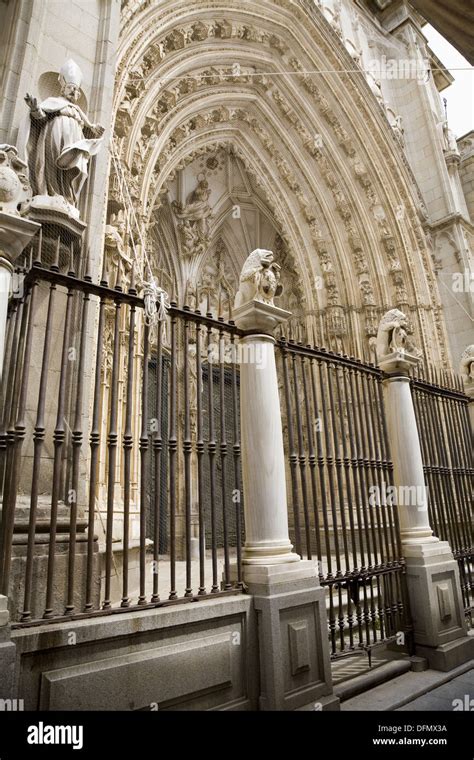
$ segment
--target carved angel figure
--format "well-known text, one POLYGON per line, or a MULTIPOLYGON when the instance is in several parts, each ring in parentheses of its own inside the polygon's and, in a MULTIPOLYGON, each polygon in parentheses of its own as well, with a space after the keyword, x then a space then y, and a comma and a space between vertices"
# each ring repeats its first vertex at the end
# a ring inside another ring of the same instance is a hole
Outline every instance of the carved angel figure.
POLYGON ((417 357, 421 356, 421 351, 414 346, 405 328, 407 327, 407 318, 405 314, 397 309, 392 309, 383 316, 379 324, 376 343, 376 352, 379 361, 390 353, 402 351, 417 357))
POLYGON ((239 289, 236 295, 235 302, 235 308, 250 301, 255 300, 273 305, 273 299, 281 294, 282 288, 280 282, 280 266, 274 261, 273 252, 265 249, 255 249, 248 257, 244 264, 241 274, 239 289))
POLYGON ((30 128, 27 145, 27 155, 31 182, 34 195, 61 196, 72 205, 77 207, 79 196, 88 174, 88 160, 101 149, 104 128, 98 124, 93 124, 77 104, 80 94, 82 72, 73 59, 68 59, 60 70, 61 96, 48 98, 39 105, 34 97, 27 93, 25 100, 30 109, 30 128))

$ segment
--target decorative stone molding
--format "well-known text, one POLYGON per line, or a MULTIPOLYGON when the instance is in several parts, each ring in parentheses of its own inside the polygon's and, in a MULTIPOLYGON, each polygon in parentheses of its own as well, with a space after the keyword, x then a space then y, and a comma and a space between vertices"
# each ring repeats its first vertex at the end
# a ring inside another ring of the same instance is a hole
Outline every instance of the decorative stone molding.
MULTIPOLYGON (((278 172, 285 186, 278 194, 276 222, 287 235, 300 265, 308 250, 309 272, 316 273, 307 247, 314 243, 324 281, 324 294, 329 305, 358 310, 340 242, 331 242, 335 232, 324 230, 324 223, 333 224, 328 217, 327 192, 322 204, 314 192, 314 168, 309 160, 314 158, 336 210, 350 237, 354 232, 354 220, 365 219, 356 232, 361 242, 348 248, 353 252, 353 268, 363 277, 359 279, 360 302, 370 311, 375 304, 393 301, 418 313, 431 303, 434 323, 440 303, 425 242, 417 228, 422 215, 419 195, 407 164, 400 170, 401 153, 382 106, 375 107, 361 78, 349 73, 341 75, 342 94, 360 114, 361 124, 372 123, 371 140, 378 157, 377 167, 367 160, 366 146, 358 125, 349 124, 347 116, 351 109, 341 108, 326 77, 316 79, 304 71, 316 68, 341 68, 342 61, 354 63, 349 43, 346 47, 313 3, 301 0, 290 11, 299 22, 312 24, 319 44, 314 50, 287 36, 280 23, 278 35, 267 33, 273 19, 281 20, 288 9, 276 4, 264 4, 257 23, 254 15, 240 13, 238 22, 234 21, 232 0, 227 19, 189 15, 181 3, 176 14, 166 1, 157 13, 148 12, 129 28, 129 39, 121 47, 116 104, 125 92, 125 70, 136 69, 127 87, 133 98, 133 127, 121 148, 148 189, 159 194, 167 175, 200 135, 208 140, 238 126, 235 101, 239 94, 258 93, 259 103, 271 101, 291 127, 292 139, 287 148, 293 153, 295 135, 309 159, 297 162, 298 170, 276 145, 261 114, 254 113, 244 127, 257 136, 264 150, 278 160, 278 172), (219 54, 239 45, 243 43, 240 77, 224 65, 190 68, 188 55, 213 47, 219 54), (278 79, 258 70, 263 53, 277 70, 290 68, 297 74, 289 103, 289 92, 278 79), (196 111, 195 104, 210 97, 211 90, 220 101, 219 107, 198 113, 191 132, 179 117, 180 111, 196 111), (333 267, 323 271, 319 246, 321 237, 313 233, 315 220, 331 252, 333 267), (400 270, 384 257, 386 229, 395 240, 400 270), (384 224, 367 223, 364 196, 370 213, 377 205, 386 208, 384 224), (315 145, 314 130, 321 131, 315 108, 325 126, 323 151, 315 145), (370 280, 385 261, 391 289, 387 292, 386 278, 370 280), (339 167, 344 166, 363 190, 362 199, 339 167), (297 222, 288 202, 294 197, 303 213, 297 222), (151 173, 149 164, 159 153, 160 167, 151 173), (155 145, 151 152, 132 147, 137 136, 144 148, 155 145), (395 219, 395 209, 404 207, 405 220, 395 219), (171 73, 181 60, 179 75, 175 79, 171 73), (299 108, 302 98, 309 107, 299 108), (373 244, 378 233, 380 248, 373 244), (158 16, 162 17, 164 24, 156 25, 158 16), (166 143, 168 130, 173 144, 166 143)), ((444 328, 439 324, 425 334, 429 321, 418 322, 424 348, 446 361, 444 328)), ((256 178, 268 193, 269 179, 256 178)), ((354 36, 349 41, 358 47, 356 22, 354 36)))

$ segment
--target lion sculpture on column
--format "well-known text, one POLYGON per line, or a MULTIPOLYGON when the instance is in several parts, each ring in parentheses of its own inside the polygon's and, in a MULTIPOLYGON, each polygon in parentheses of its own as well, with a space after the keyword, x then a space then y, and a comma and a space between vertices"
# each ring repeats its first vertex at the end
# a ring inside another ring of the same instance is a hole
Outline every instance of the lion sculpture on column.
POLYGON ((282 292, 282 286, 280 283, 280 273, 281 267, 274 260, 273 252, 265 249, 256 249, 250 253, 244 264, 240 278, 239 289, 235 298, 235 307, 238 307, 250 301, 255 300, 272 305, 274 304, 273 297, 278 297, 282 292))
POLYGON ((376 344, 376 352, 378 360, 392 353, 401 352, 405 352, 419 358, 422 353, 412 342, 406 330, 408 320, 405 314, 397 309, 393 309, 385 313, 380 322, 377 335, 376 344))

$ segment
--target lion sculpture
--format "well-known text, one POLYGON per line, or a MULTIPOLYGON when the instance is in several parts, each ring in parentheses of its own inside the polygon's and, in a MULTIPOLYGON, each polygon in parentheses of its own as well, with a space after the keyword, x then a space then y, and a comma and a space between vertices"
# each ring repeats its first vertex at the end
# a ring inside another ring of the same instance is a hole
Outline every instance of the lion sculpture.
POLYGON ((474 344, 467 347, 463 352, 461 356, 460 365, 459 370, 465 384, 474 384, 474 344))
POLYGON ((418 358, 421 356, 421 351, 415 347, 408 335, 406 328, 407 326, 407 318, 405 314, 397 309, 392 309, 385 314, 382 318, 379 325, 376 343, 376 353, 379 361, 384 357, 391 353, 403 351, 418 358))
POLYGON ((244 264, 240 278, 239 289, 236 295, 235 302, 235 307, 238 307, 250 301, 255 300, 268 304, 273 305, 273 299, 281 294, 282 288, 280 282, 280 266, 274 261, 273 252, 265 249, 257 249, 250 253, 244 264))

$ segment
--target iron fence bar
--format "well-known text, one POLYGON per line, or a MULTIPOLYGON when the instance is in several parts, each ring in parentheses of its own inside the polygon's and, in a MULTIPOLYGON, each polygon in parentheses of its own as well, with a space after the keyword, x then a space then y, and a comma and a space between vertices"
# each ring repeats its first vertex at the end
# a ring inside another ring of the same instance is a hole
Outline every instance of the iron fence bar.
POLYGON ((110 408, 109 427, 107 444, 108 456, 107 501, 105 548, 105 598, 102 606, 105 610, 111 607, 111 588, 113 525, 115 490, 116 459, 118 442, 117 419, 117 409, 120 351, 120 312, 122 301, 117 299, 114 310, 114 339, 111 376, 111 387, 110 408))
POLYGON ((140 537, 139 582, 139 593, 138 604, 142 606, 147 603, 146 590, 146 531, 147 483, 149 440, 148 430, 149 426, 148 415, 148 374, 150 327, 149 323, 145 319, 143 344, 142 365, 142 383, 141 428, 139 444, 140 460, 140 492, 139 533, 140 537))
MULTIPOLYGON (((335 375, 337 375, 337 367, 331 362, 326 363, 329 398, 329 406, 331 417, 332 425, 334 461, 338 494, 338 501, 342 531, 342 537, 346 572, 350 567, 348 548, 347 533, 343 487, 342 478, 342 468, 343 462, 340 455, 339 442, 340 435, 338 429, 336 409, 335 405, 332 375, 333 367, 335 375)), ((342 583, 337 585, 338 599, 338 620, 340 644, 341 651, 345 651, 345 619, 343 606, 342 583)), ((351 615, 350 600, 350 595, 347 593, 348 613, 348 620, 351 615)), ((352 619, 349 628, 351 642, 353 637, 352 624, 352 619)), ((342 429, 342 419, 340 415, 339 421, 342 429)), ((335 526, 333 531, 337 532, 337 526, 335 526)))
MULTIPOLYGON (((311 491, 313 507, 315 537, 316 545, 316 553, 318 565, 318 574, 321 575, 322 552, 321 549, 320 524, 318 506, 318 499, 316 477, 316 458, 314 446, 313 427, 311 416, 310 399, 308 391, 307 372, 303 370, 302 378, 305 417, 307 434, 308 454, 308 461, 310 473, 311 491)), ((312 365, 313 359, 309 358, 309 372, 312 374, 313 370, 312 365)), ((305 365, 305 370, 308 365, 305 365)))
MULTIPOLYGON (((342 577, 340 554, 337 515, 336 510, 336 498, 334 476, 334 460, 331 439, 329 414, 323 401, 321 407, 323 418, 324 437, 326 457, 326 465, 328 476, 331 514, 334 545, 336 555, 335 559, 336 567, 336 571, 335 578, 342 577)), ((318 362, 319 366, 319 377, 321 393, 321 398, 324 400, 325 390, 328 386, 328 365, 325 360, 324 362, 318 362), (324 366, 326 377, 326 383, 324 383, 323 376, 323 366, 324 366)), ((331 406, 331 398, 329 395, 330 404, 331 406)))
POLYGON ((159 322, 157 333, 156 371, 155 380, 155 429, 152 440, 154 471, 154 505, 153 564, 153 584, 151 602, 160 602, 159 585, 159 563, 161 507, 162 474, 161 472, 163 447, 162 432, 163 374, 163 359, 162 352, 163 324, 159 322))
POLYGON ((176 314, 171 315, 171 346, 170 365, 169 424, 168 450, 169 460, 169 495, 170 529, 169 533, 170 543, 170 585, 169 600, 177 599, 176 580, 176 518, 177 466, 177 371, 177 321, 176 314))
POLYGON ((288 352, 285 341, 282 345, 282 357, 284 388, 286 407, 288 438, 288 458, 290 471, 292 502, 292 507, 294 523, 295 543, 296 553, 302 556, 300 519, 297 480, 297 455, 294 440, 292 406, 291 401, 289 372, 287 363, 288 359, 288 352))
MULTIPOLYGON (((347 367, 341 367, 342 378, 336 369, 336 389, 338 404, 341 434, 342 454, 342 460, 344 468, 344 474, 345 490, 347 499, 349 520, 349 527, 351 540, 352 554, 352 568, 353 572, 357 571, 358 564, 357 555, 357 546, 355 533, 354 516, 352 508, 352 492, 350 466, 351 462, 349 456, 347 441, 343 399, 344 397, 346 411, 348 415, 348 399, 346 391, 345 376, 347 371, 347 367)), ((348 563, 348 570, 350 566, 348 563)))
MULTIPOLYGON (((321 426, 322 420, 320 415, 316 384, 314 359, 311 355, 310 360, 312 398, 315 418, 318 422, 316 433, 316 448, 318 471, 318 478, 321 496, 321 503, 325 541, 326 554, 328 565, 328 573, 332 575, 331 554, 327 514, 326 485, 324 467, 325 461, 324 456, 321 426)), ((319 568, 319 574, 320 580, 324 577, 321 564, 319 568)), ((321 539, 319 535, 319 544, 322 558, 321 539)), ((315 511, 317 511, 317 505, 315 505, 315 511)))
POLYGON ((15 373, 15 379, 19 376, 19 394, 12 401, 10 412, 10 422, 7 435, 12 445, 7 452, 6 471, 6 486, 3 499, 1 548, 2 552, 2 594, 8 596, 14 526, 14 517, 18 485, 21 451, 26 430, 25 424, 26 398, 28 385, 32 344, 33 322, 33 315, 32 304, 34 304, 37 282, 33 280, 25 295, 25 302, 22 309, 17 354, 18 367, 15 373))
POLYGON ((184 425, 183 446, 184 468, 184 490, 185 512, 186 574, 186 579, 185 596, 192 596, 191 577, 191 461, 192 449, 190 419, 189 368, 189 319, 184 319, 183 342, 183 368, 184 390, 184 425))
POLYGON ((216 514, 216 464, 215 460, 217 447, 215 436, 214 397, 214 390, 213 367, 210 357, 212 356, 212 328, 208 324, 207 331, 208 373, 208 441, 207 447, 208 453, 210 484, 210 502, 211 536, 212 576, 212 582, 211 593, 216 593, 219 589, 217 577, 217 537, 216 514))
POLYGON ((231 334, 231 347, 233 360, 232 365, 232 386, 233 452, 234 476, 234 488, 236 496, 235 504, 236 520, 237 567, 237 586, 242 588, 242 567, 241 544, 241 480, 240 476, 241 454, 239 424, 239 415, 237 385, 237 371, 235 334, 231 334))
POLYGON ((53 473, 48 554, 46 596, 44 619, 52 616, 54 612, 53 607, 54 580, 55 570, 55 551, 60 483, 62 463, 62 456, 65 439, 65 427, 64 420, 66 396, 66 376, 68 368, 68 339, 73 301, 74 290, 69 287, 66 297, 66 311, 64 325, 64 335, 62 347, 61 365, 59 383, 59 391, 56 422, 53 436, 54 446, 53 473))
POLYGON ((31 619, 31 598, 33 579, 33 563, 39 489, 39 480, 41 456, 45 434, 45 422, 44 418, 46 399, 47 380, 52 337, 52 323, 54 311, 54 303, 56 291, 56 285, 51 282, 48 297, 48 306, 44 337, 42 362, 38 396, 37 412, 33 434, 34 447, 30 504, 27 551, 25 574, 25 584, 23 612, 20 619, 25 622, 31 619))
MULTIPOLYGON (((135 322, 136 306, 130 303, 129 310, 129 329, 127 359, 126 411, 124 429, 122 442, 123 450, 124 474, 123 517, 123 558, 122 581, 122 592, 121 607, 126 608, 130 606, 129 591, 129 544, 130 522, 131 478, 131 459, 133 444, 132 423, 134 358, 135 322)), ((154 567, 154 572, 157 573, 157 567, 154 567)), ((155 574, 153 578, 155 583, 155 574)))
MULTIPOLYGON (((23 303, 22 299, 14 299, 13 305, 8 310, 8 322, 3 363, 2 378, 0 386, 0 478, 0 492, 3 500, 3 495, 6 471, 5 469, 8 444, 7 428, 10 415, 10 409, 13 398, 13 390, 14 386, 13 379, 17 365, 16 358, 16 350, 18 346, 18 333, 20 321, 20 317, 23 303)), ((1 546, 0 549, 0 567, 2 558, 1 546)))
POLYGON ((364 455, 362 443, 362 432, 364 425, 362 414, 362 409, 361 396, 359 386, 359 370, 355 370, 351 378, 352 392, 355 402, 355 416, 354 414, 356 435, 355 437, 360 476, 361 476, 361 514, 364 533, 365 534, 367 555, 367 568, 370 572, 376 566, 372 564, 372 548, 370 538, 369 524, 367 515, 366 500, 368 492, 367 465, 368 460, 364 455))
POLYGON ((226 509, 227 491, 226 464, 227 456, 226 420, 225 409, 225 379, 224 356, 224 334, 222 328, 219 332, 219 389, 220 411, 220 449, 221 483, 222 513, 223 527, 224 559, 224 589, 228 589, 231 587, 230 578, 230 568, 228 538, 227 511, 226 509))
POLYGON ((201 331, 201 324, 197 321, 196 326, 196 415, 197 437, 196 446, 197 468, 198 492, 198 511, 199 533, 199 587, 198 596, 206 595, 205 578, 205 512, 203 474, 203 459, 205 451, 205 446, 203 436, 202 397, 203 390, 202 373, 202 364, 201 349, 203 338, 201 331))
POLYGON ((83 296, 79 353, 77 368, 77 380, 74 425, 72 435, 72 478, 71 482, 72 498, 70 512, 70 522, 68 564, 68 577, 67 600, 65 613, 71 614, 74 609, 75 563, 77 532, 78 493, 79 481, 79 465, 83 436, 82 418, 83 410, 84 375, 83 370, 85 362, 87 327, 90 299, 89 293, 85 292, 83 296))
POLYGON ((23 367, 24 334, 28 308, 27 301, 31 292, 27 289, 19 307, 15 327, 14 341, 15 351, 14 362, 10 365, 11 371, 8 381, 8 386, 11 390, 6 399, 4 419, 4 444, 5 448, 4 465, 4 480, 2 486, 2 520, 0 528, 0 578, 3 585, 3 579, 5 556, 7 550, 6 535, 11 489, 11 482, 13 469, 15 437, 15 422, 18 400, 18 395, 21 382, 21 374, 23 367))
POLYGON ((101 380, 101 353, 103 341, 106 303, 104 297, 100 297, 99 306, 95 366, 93 407, 91 427, 89 440, 90 450, 90 458, 88 506, 88 526, 86 572, 86 591, 84 612, 89 612, 93 606, 93 601, 94 541, 94 529, 95 503, 98 481, 98 466, 100 439, 100 430, 99 426, 100 412, 101 380))
MULTIPOLYGON (((296 354, 292 355, 292 364, 293 384, 295 395, 295 406, 296 434, 298 448, 297 453, 297 459, 299 467, 300 483, 304 518, 306 553, 308 559, 312 559, 311 542, 311 531, 309 517, 309 511, 306 476, 306 458, 304 450, 303 437, 303 432, 298 393, 298 382, 296 360, 296 354)), ((304 355, 300 355, 301 367, 301 373, 304 373, 304 355)))

